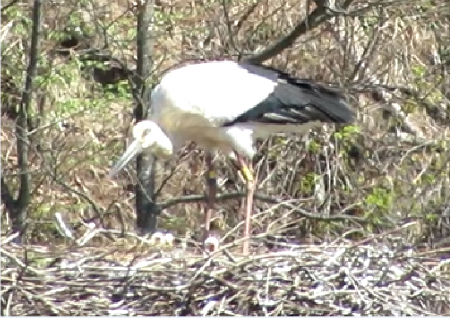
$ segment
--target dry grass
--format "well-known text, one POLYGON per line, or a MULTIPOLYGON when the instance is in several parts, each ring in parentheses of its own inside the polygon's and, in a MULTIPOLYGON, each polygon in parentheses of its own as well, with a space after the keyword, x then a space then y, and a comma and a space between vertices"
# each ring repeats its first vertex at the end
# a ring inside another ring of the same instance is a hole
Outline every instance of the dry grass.
MULTIPOLYGON (((358 111, 358 129, 335 131, 332 127, 313 132, 308 136, 275 137, 260 143, 260 155, 253 163, 259 174, 257 209, 253 224, 255 260, 271 260, 270 252, 259 237, 269 237, 272 249, 291 251, 276 262, 288 262, 291 269, 299 262, 320 279, 339 274, 338 267, 316 267, 331 257, 326 252, 337 238, 344 237, 348 246, 362 240, 373 249, 381 242, 364 241, 376 234, 399 240, 412 251, 409 255, 385 242, 395 257, 391 259, 408 275, 403 260, 408 258, 422 280, 441 260, 449 258, 450 200, 449 59, 445 49, 450 46, 448 25, 450 6, 442 0, 431 6, 425 1, 410 1, 376 7, 360 13, 360 18, 335 18, 299 38, 293 46, 268 63, 300 76, 341 85, 351 94, 351 102, 358 111), (365 87, 377 84, 410 89, 408 94, 398 88, 390 90, 384 102, 374 99, 373 92, 365 87), (421 253, 437 255, 429 267, 422 264, 421 253), (323 247, 324 253, 311 256, 316 244, 323 247), (399 224, 411 224, 397 232, 399 224), (397 104, 402 111, 393 116, 397 104)), ((1 265, 34 260, 38 248, 69 250, 70 243, 56 229, 54 215, 59 212, 73 228, 76 238, 82 237, 88 222, 105 231, 64 256, 81 255, 80 268, 88 270, 86 254, 101 256, 106 247, 116 250, 111 254, 128 264, 139 239, 124 239, 120 233, 133 232, 135 222, 133 190, 136 179, 132 168, 113 181, 106 178, 109 167, 123 149, 132 116, 132 100, 127 92, 115 94, 105 91, 88 77, 77 59, 55 56, 52 50, 57 47, 64 27, 77 25, 88 30, 90 45, 100 49, 107 40, 111 54, 133 67, 135 35, 131 4, 125 1, 115 3, 68 1, 64 7, 48 1, 44 18, 43 55, 52 57, 42 60, 34 107, 41 121, 30 156, 33 196, 29 210, 28 255, 5 243, 2 247, 6 253, 1 265)), ((291 0, 261 1, 249 18, 240 25, 239 21, 251 2, 232 1, 225 10, 222 2, 188 3, 174 0, 158 2, 156 10, 154 82, 169 68, 194 61, 218 58, 228 58, 262 49, 290 31, 312 8, 291 0)), ((158 199, 166 208, 160 218, 160 227, 182 237, 197 238, 203 218, 203 203, 197 200, 171 205, 179 197, 201 195, 204 189, 202 174, 205 170, 202 153, 188 150, 183 158, 159 164, 158 184, 171 174, 158 199)), ((246 282, 248 267, 219 257, 211 264, 188 248, 182 256, 155 253, 154 249, 144 244, 140 251, 142 258, 163 259, 153 271, 169 268, 178 273, 169 259, 182 257, 191 286, 199 286, 209 279, 201 268, 205 263, 224 280, 231 274, 234 287, 249 295, 263 286, 255 280, 246 282)), ((54 280, 55 295, 36 298, 41 282, 34 278, 27 282, 20 297, 5 292, 12 286, 17 269, 8 271, 2 302, 8 295, 11 304, 21 303, 23 298, 42 304, 32 312, 25 305, 12 314, 41 314, 66 297, 70 284, 62 282, 64 277, 75 278, 58 264, 25 274, 54 280)), ((5 74, 20 85, 27 60, 23 48, 26 35, 6 12, 2 27, 2 101, 14 93, 4 90, 5 74)), ((240 198, 220 201, 217 210, 219 229, 225 244, 234 242, 242 228, 240 198)), ((2 117, 2 174, 13 191, 17 190, 15 142, 12 118, 2 117)), ((234 170, 222 157, 217 157, 221 181, 220 195, 242 192, 244 188, 234 170)), ((418 285, 426 302, 403 309, 405 314, 437 314, 429 298, 438 292, 418 285)), ((74 301, 61 308, 59 314, 107 313, 108 307, 101 296, 90 312, 77 311, 81 305, 74 301)), ((271 313, 318 314, 309 299, 294 309, 267 309, 271 313)), ((336 294, 330 295, 321 314, 345 314, 336 294)), ((231 301, 223 306, 230 312, 265 314, 261 306, 253 310, 231 301)), ((199 300, 220 285, 197 294, 187 314, 198 314, 207 304, 199 300)), ((81 281, 108 280, 100 272, 107 264, 94 263, 94 276, 83 272, 81 281)), ((398 303, 392 283, 371 294, 385 293, 383 303, 398 303)), ((134 312, 178 314, 165 307, 159 309, 148 304, 134 312)), ((361 314, 396 314, 390 309, 375 309, 374 299, 366 311, 358 307, 361 314)), ((304 282, 303 274, 298 273, 278 287, 286 293, 293 288, 294 276, 304 282)), ((7 235, 9 221, 2 205, 2 236, 7 235)), ((366 297, 352 292, 347 301, 368 303, 366 297)), ((448 268, 437 281, 448 291, 448 268)), ((14 14, 27 15, 28 6, 14 7, 14 14)), ((118 277, 141 283, 141 278, 122 273, 118 277)), ((171 305, 179 295, 168 291, 165 298, 171 305)), ((262 271, 274 271, 280 264, 262 265, 262 271)), ((302 292, 314 290, 313 281, 307 281, 302 292)), ((161 277, 161 284, 169 283, 173 276, 161 277)), ((345 285, 336 278, 330 288, 345 285)), ((373 270, 381 276, 382 268, 374 265, 373 270)), ((80 303, 94 298, 86 294, 80 303)), ((210 311, 219 314, 219 304, 210 311)), ((359 280, 359 274, 351 273, 352 279, 359 280)), ((45 254, 46 263, 55 257, 45 254)), ((439 314, 448 313, 448 305, 439 314)), ((148 292, 145 283, 140 291, 148 292)), ((138 307, 143 303, 130 301, 138 307)))

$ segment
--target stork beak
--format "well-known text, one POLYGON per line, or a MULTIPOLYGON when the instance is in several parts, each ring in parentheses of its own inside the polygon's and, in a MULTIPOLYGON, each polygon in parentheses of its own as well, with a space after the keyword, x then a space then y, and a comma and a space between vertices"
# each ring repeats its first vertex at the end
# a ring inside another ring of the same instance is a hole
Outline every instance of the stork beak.
POLYGON ((138 140, 134 140, 129 146, 126 150, 125 152, 111 169, 109 175, 110 178, 114 177, 117 173, 121 171, 128 163, 142 151, 142 147, 140 142, 138 140))

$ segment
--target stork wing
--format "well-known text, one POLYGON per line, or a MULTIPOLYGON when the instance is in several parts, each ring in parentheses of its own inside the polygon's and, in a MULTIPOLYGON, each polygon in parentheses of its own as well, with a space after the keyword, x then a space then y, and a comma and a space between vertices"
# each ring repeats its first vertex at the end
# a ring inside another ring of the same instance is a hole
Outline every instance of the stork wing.
POLYGON ((272 92, 262 101, 233 120, 224 124, 224 126, 230 126, 237 123, 252 122, 283 125, 295 125, 304 124, 312 121, 342 123, 350 123, 354 121, 355 115, 346 101, 344 96, 336 90, 318 84, 310 80, 294 78, 283 72, 269 67, 246 64, 239 65, 250 73, 269 79, 276 84, 272 92))

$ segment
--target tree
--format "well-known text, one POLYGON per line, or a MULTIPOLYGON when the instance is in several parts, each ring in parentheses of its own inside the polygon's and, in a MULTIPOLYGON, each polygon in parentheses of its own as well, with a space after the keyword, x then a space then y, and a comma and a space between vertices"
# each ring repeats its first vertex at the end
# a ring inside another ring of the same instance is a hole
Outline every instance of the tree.
POLYGON ((34 86, 34 81, 37 71, 38 57, 40 53, 39 47, 41 24, 41 0, 35 0, 33 3, 32 16, 32 26, 30 39, 28 67, 26 73, 24 88, 21 99, 16 124, 16 142, 18 161, 18 167, 19 189, 15 199, 6 182, 2 172, 1 181, 1 197, 12 222, 12 232, 18 234, 17 241, 22 241, 27 221, 27 211, 30 201, 30 192, 31 184, 28 161, 29 145, 30 140, 29 135, 29 119, 34 86))
MULTIPOLYGON (((137 29, 137 59, 135 95, 136 109, 136 120, 139 121, 147 117, 150 102, 150 94, 151 88, 148 81, 152 67, 152 47, 151 32, 154 0, 144 0, 138 4, 137 29)), ((136 164, 136 168, 138 176, 138 183, 136 187, 136 202, 137 228, 143 233, 152 232, 156 229, 157 223, 157 216, 159 213, 159 208, 155 201, 155 178, 156 158, 148 154, 141 154, 137 157, 136 164)))

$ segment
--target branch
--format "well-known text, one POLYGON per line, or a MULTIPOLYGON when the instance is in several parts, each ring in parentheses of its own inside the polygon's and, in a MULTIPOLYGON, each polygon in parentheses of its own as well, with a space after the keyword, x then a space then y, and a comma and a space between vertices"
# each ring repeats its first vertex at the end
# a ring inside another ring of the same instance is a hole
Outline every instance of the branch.
MULTIPOLYGON (((302 201, 307 201, 307 199, 303 200, 291 200, 279 199, 254 193, 254 199, 270 204, 277 204, 281 207, 289 208, 302 216, 310 219, 314 219, 326 221, 353 221, 363 223, 367 223, 366 218, 357 217, 346 215, 336 215, 326 216, 315 213, 310 213, 298 207, 298 204, 302 201)), ((160 204, 160 208, 163 210, 167 209, 178 204, 185 204, 202 202, 206 201, 206 196, 202 195, 188 195, 168 200, 168 201, 160 204)), ((224 201, 233 199, 237 199, 247 196, 246 192, 237 192, 231 193, 217 195, 214 201, 224 201)))
POLYGON ((232 24, 228 13, 228 9, 226 4, 226 0, 222 0, 222 4, 225 21, 226 22, 229 39, 229 42, 232 48, 236 51, 238 51, 238 50, 235 44, 234 39, 235 34, 232 31, 232 24))
MULTIPOLYGON (((187 195, 168 200, 160 204, 161 209, 163 210, 179 204, 183 204, 196 203, 201 202, 206 200, 206 196, 202 195, 187 195)), ((244 192, 237 192, 235 193, 230 193, 218 195, 215 198, 216 201, 224 201, 234 199, 238 199, 246 196, 247 194, 244 192)), ((284 200, 269 197, 257 194, 254 194, 254 198, 269 204, 281 204, 284 200)))
POLYGON ((236 29, 235 34, 239 33, 245 21, 247 21, 251 14, 254 12, 261 2, 262 1, 256 1, 256 2, 247 8, 246 12, 242 15, 238 21, 234 23, 234 25, 236 29))
MULTIPOLYGON (((249 63, 259 64, 279 54, 284 50, 292 46, 297 39, 308 31, 312 30, 330 18, 334 16, 345 14, 345 11, 337 10, 331 12, 326 0, 316 0, 316 8, 301 22, 294 28, 290 34, 276 42, 264 50, 244 60, 249 63)), ((347 1, 345 5, 349 5, 352 1, 347 1)))

